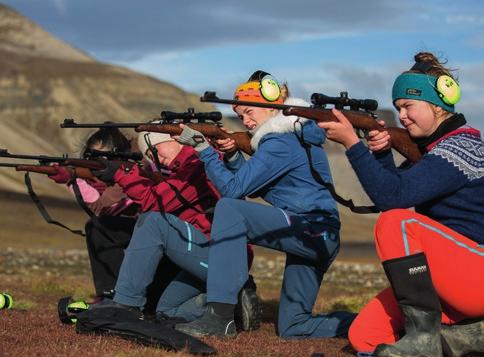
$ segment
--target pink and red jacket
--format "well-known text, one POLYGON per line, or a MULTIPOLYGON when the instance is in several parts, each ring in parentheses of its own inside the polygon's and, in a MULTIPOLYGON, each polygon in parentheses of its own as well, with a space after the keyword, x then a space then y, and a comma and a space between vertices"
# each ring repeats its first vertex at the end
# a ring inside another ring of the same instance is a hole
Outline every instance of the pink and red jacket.
POLYGON ((128 171, 122 167, 116 172, 114 179, 128 197, 140 206, 142 212, 155 211, 170 213, 191 224, 209 238, 211 227, 211 216, 216 203, 220 197, 220 195, 206 176, 203 163, 199 159, 194 149, 185 145, 170 165, 168 174, 157 173, 158 184, 147 176, 138 166, 134 166, 128 171))

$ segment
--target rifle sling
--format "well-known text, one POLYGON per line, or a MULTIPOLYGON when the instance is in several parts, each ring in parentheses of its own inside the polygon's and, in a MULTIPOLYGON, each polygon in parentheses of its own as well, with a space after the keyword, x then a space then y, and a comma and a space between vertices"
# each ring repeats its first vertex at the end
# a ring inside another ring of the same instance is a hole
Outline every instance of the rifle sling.
POLYGON ((353 212, 359 214, 365 214, 376 213, 381 212, 374 206, 357 206, 353 203, 352 199, 345 199, 338 194, 337 193, 334 186, 331 182, 326 182, 317 171, 314 167, 313 164, 311 152, 311 144, 305 142, 304 139, 303 128, 303 124, 298 121, 293 125, 295 127, 298 122, 301 126, 301 134, 299 137, 295 128, 295 134, 303 148, 305 149, 308 158, 311 174, 317 183, 325 187, 326 187, 336 202, 348 208, 353 212))
POLYGON ((81 230, 74 230, 59 222, 55 220, 53 220, 44 206, 41 202, 39 198, 34 191, 29 174, 29 172, 26 172, 24 178, 25 183, 28 190, 29 195, 36 206, 38 210, 44 219, 48 224, 53 224, 63 228, 71 232, 71 233, 85 237, 85 233, 81 230))

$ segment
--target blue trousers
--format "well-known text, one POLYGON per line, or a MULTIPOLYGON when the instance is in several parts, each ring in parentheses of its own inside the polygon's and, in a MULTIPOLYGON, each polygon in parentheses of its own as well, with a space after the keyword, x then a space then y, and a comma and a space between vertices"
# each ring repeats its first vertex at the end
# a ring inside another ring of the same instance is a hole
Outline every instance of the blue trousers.
POLYGON ((329 337, 345 335, 352 321, 356 315, 348 312, 337 312, 328 314, 312 315, 312 311, 324 274, 336 256, 339 250, 339 230, 320 223, 310 222, 299 216, 288 216, 282 209, 236 199, 222 198, 216 206, 210 244, 207 286, 207 301, 236 304, 238 293, 248 277, 246 249, 247 242, 287 253, 280 300, 277 328, 278 334, 282 337, 329 337))
POLYGON ((195 320, 202 316, 206 309, 206 283, 200 280, 189 273, 181 271, 168 285, 161 296, 156 309, 157 311, 162 313, 169 317, 180 317, 186 320, 187 322, 195 320))
POLYGON ((205 290, 205 283, 207 276, 208 244, 207 237, 191 225, 173 215, 157 212, 148 212, 141 215, 138 219, 130 242, 125 254, 116 283, 114 301, 125 305, 142 307, 146 302, 146 288, 153 280, 159 262, 162 257, 166 256, 183 270, 175 278, 166 288, 159 300, 157 310, 163 312, 169 316, 182 317, 190 321, 202 315, 204 308, 195 297, 205 290))

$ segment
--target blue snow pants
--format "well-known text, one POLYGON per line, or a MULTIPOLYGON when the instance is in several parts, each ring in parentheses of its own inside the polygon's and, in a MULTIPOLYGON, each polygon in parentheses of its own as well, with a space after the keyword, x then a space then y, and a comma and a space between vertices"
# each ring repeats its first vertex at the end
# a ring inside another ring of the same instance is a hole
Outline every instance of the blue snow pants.
POLYGON ((327 314, 313 315, 312 310, 317 297, 324 274, 336 256, 339 250, 339 230, 322 223, 309 222, 305 217, 290 215, 278 208, 237 199, 223 198, 217 202, 213 221, 208 263, 207 294, 207 302, 216 302, 237 304, 237 294, 248 278, 247 259, 247 243, 278 250, 286 253, 286 262, 280 297, 277 331, 281 337, 294 338, 331 337, 345 335, 356 314, 345 312, 336 312, 327 314))

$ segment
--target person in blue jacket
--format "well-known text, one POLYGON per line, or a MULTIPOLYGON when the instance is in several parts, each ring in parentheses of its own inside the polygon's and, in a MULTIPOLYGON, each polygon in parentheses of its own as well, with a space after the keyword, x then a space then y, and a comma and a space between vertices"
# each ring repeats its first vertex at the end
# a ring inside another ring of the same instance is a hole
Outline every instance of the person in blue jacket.
MULTIPOLYGON (((280 298, 277 332, 281 337, 298 338, 330 337, 345 335, 354 317, 353 313, 345 312, 313 315, 312 311, 324 274, 338 253, 340 222, 335 200, 324 186, 317 183, 311 172, 309 159, 319 175, 327 182, 332 182, 330 170, 326 154, 322 147, 325 137, 324 133, 311 121, 293 116, 284 116, 279 110, 245 106, 234 106, 234 110, 252 134, 251 145, 255 152, 248 161, 238 152, 224 163, 199 132, 186 127, 177 140, 183 144, 193 146, 204 163, 207 175, 222 195, 215 209, 208 263, 207 294, 208 309, 200 319, 184 324, 175 325, 177 329, 194 336, 236 336, 233 320, 234 308, 237 301, 237 293, 247 279, 247 265, 246 248, 247 242, 286 253, 286 262, 280 298), (272 205, 245 201, 245 197, 260 197, 272 205)), ((309 105, 300 99, 287 98, 287 87, 281 88, 275 79, 266 72, 258 71, 236 89, 234 98, 243 101, 299 105, 309 105)))

